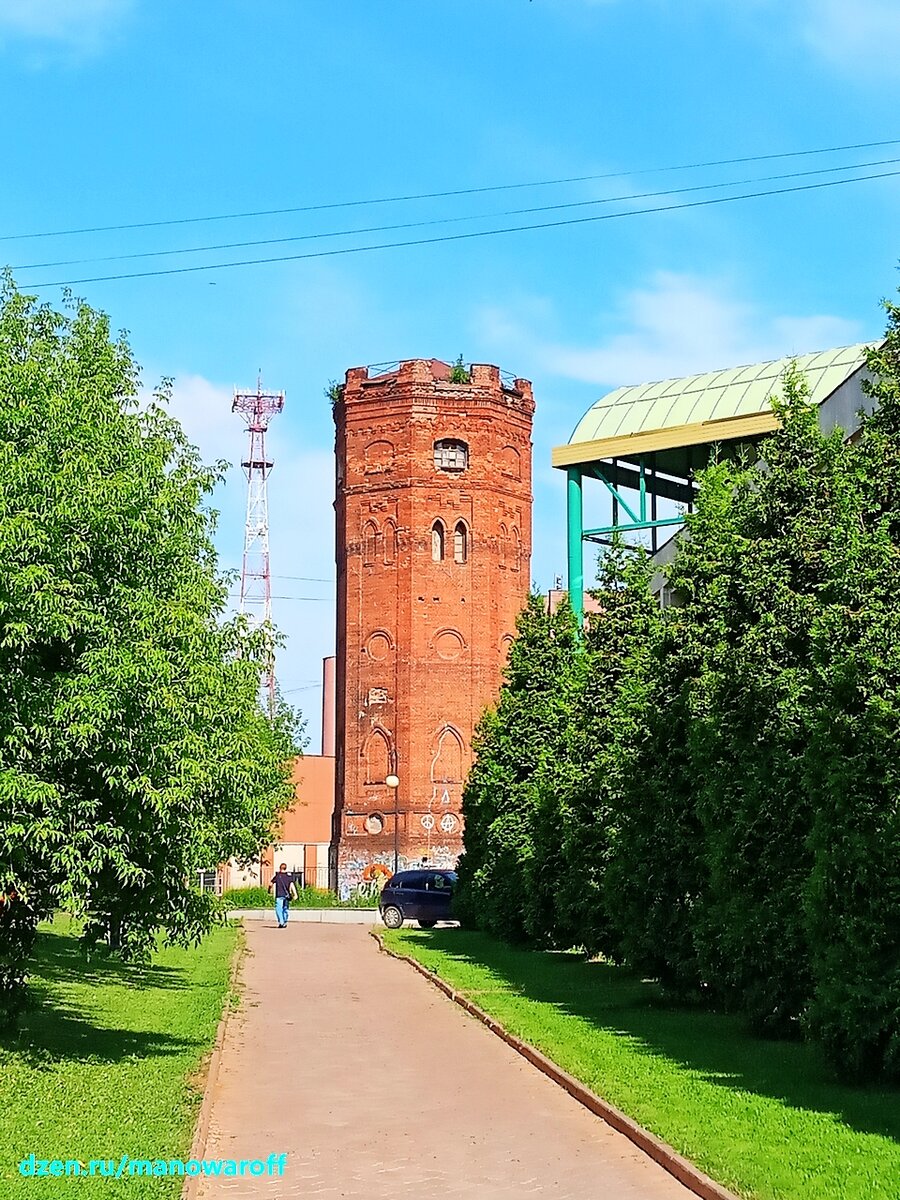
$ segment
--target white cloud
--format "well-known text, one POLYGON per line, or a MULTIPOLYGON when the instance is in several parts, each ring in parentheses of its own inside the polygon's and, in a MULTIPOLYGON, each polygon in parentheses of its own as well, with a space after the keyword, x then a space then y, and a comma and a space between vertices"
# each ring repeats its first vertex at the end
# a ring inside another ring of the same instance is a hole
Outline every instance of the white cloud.
POLYGON ((233 464, 239 461, 242 446, 240 417, 232 412, 233 387, 213 383, 201 376, 193 374, 180 374, 174 379, 172 399, 169 410, 181 423, 188 437, 200 450, 204 460, 209 463, 223 458, 233 464))
MULTIPOLYGON (((819 59, 853 77, 856 82, 865 85, 873 79, 897 75, 900 59, 900 5, 897 0, 732 0, 726 5, 718 0, 633 0, 633 8, 644 8, 646 20, 651 20, 662 10, 670 14, 692 9, 706 9, 739 32, 768 43, 801 43, 819 59)), ((609 0, 581 0, 577 9, 572 0, 565 2, 576 10, 605 5, 609 0)), ((612 0, 624 6, 625 0, 612 0)))
POLYGON ((864 65, 864 79, 871 73, 896 73, 900 52, 900 4, 895 0, 817 0, 803 0, 801 22, 804 39, 819 55, 835 65, 854 70, 864 65))
MULTIPOLYGON (((234 388, 212 382, 197 374, 179 374, 173 381, 171 402, 166 406, 167 411, 179 421, 189 441, 198 448, 202 462, 209 465, 225 460, 229 465, 222 480, 212 497, 209 505, 219 513, 217 540, 222 569, 234 569, 240 566, 243 540, 241 524, 245 513, 244 475, 240 465, 246 438, 241 419, 231 411, 234 388)), ((150 402, 154 388, 143 386, 137 399, 142 406, 150 402)))
MULTIPOLYGON (((276 673, 287 699, 302 709, 307 718, 311 754, 319 751, 321 691, 316 685, 321 679, 321 659, 334 652, 335 622, 334 577, 334 459, 331 451, 299 445, 282 418, 275 418, 271 425, 266 446, 275 464, 268 484, 273 620, 287 641, 277 657, 276 673)), ((242 420, 231 411, 233 388, 193 374, 176 375, 169 412, 180 421, 190 441, 198 447, 204 462, 226 459, 232 464, 212 501, 220 514, 216 539, 222 568, 239 569, 242 555, 247 482, 240 465, 247 437, 242 420)), ((252 380, 239 380, 240 386, 252 386, 252 380)), ((237 587, 231 599, 237 608, 237 587)))
POLYGON ((860 340, 862 334, 857 324, 833 315, 796 316, 767 314, 757 306, 734 296, 726 284, 714 279, 659 271, 644 285, 624 294, 613 312, 603 316, 604 333, 588 345, 542 339, 536 328, 494 310, 490 316, 493 330, 528 347, 537 362, 547 373, 589 384, 611 387, 655 380, 813 351, 860 340))
POLYGON ((60 44, 82 51, 96 50, 110 32, 132 8, 134 0, 0 0, 0 38, 8 37, 60 44))
MULTIPOLYGON (((335 637, 334 532, 334 458, 331 450, 303 448, 272 435, 272 448, 275 464, 269 488, 270 514, 270 547, 273 578, 273 620, 286 637, 286 645, 276 661, 276 674, 288 700, 302 709, 307 718, 311 753, 319 753, 320 724, 322 691, 309 682, 321 683, 322 659, 334 653, 335 637)), ((243 535, 240 520, 228 535, 232 544, 243 535)), ((243 500, 243 476, 240 491, 243 500)))
MULTIPOLYGON (((733 20, 745 16, 752 22, 757 35, 769 38, 792 38, 801 41, 818 57, 834 67, 853 75, 858 82, 867 83, 872 77, 896 74, 900 52, 900 6, 896 0, 733 0, 728 11, 733 20)), ((693 4, 722 10, 720 0, 693 0, 693 4)))

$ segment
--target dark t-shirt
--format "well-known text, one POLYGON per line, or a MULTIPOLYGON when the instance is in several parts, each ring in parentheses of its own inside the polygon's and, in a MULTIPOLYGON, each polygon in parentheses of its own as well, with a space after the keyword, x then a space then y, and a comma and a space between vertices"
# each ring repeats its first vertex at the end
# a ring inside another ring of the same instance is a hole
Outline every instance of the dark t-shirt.
POLYGON ((274 886, 275 896, 279 898, 284 897, 289 897, 292 884, 292 876, 287 872, 277 872, 274 877, 274 886))

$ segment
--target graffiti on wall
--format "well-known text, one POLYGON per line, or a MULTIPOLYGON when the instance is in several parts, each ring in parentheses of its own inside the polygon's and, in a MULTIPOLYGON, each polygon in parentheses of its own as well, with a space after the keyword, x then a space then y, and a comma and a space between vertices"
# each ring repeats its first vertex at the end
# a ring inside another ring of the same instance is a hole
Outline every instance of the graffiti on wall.
MULTIPOLYGON (((374 907, 386 882, 394 873, 394 855, 385 853, 371 856, 352 852, 345 858, 341 858, 338 865, 338 891, 342 902, 357 897, 371 900, 374 907)), ((397 855, 397 871, 428 867, 451 869, 455 867, 457 855, 447 846, 433 846, 420 856, 397 855)))
POLYGON ((346 901, 355 896, 372 899, 374 905, 377 901, 378 896, 386 881, 393 873, 392 864, 383 856, 372 859, 368 856, 354 854, 339 862, 338 879, 340 900, 346 901))

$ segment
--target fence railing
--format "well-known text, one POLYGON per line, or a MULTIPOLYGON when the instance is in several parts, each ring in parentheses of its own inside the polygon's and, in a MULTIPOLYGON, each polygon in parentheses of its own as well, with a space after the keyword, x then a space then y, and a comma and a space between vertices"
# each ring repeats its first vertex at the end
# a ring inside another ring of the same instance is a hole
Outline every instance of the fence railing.
MULTIPOLYGON (((286 856, 285 860, 290 875, 297 887, 314 887, 326 891, 329 887, 329 872, 327 864, 310 869, 292 862, 286 856)), ((197 871, 197 883, 201 891, 221 895, 225 889, 226 878, 228 874, 227 869, 206 869, 197 871)), ((272 873, 271 868, 265 868, 263 874, 260 886, 268 886, 272 873)), ((251 879, 249 883, 240 882, 235 886, 255 886, 258 881, 258 875, 256 880, 251 879)))

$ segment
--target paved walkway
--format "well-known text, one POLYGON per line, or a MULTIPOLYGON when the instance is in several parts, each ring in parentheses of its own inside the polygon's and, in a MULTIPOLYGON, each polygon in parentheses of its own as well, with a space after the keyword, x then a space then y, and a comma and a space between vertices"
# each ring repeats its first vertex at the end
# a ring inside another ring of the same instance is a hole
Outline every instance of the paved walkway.
POLYGON ((624 1138, 586 1110, 405 964, 380 953, 369 933, 357 926, 295 924, 282 931, 269 922, 247 925, 249 953, 244 965, 244 1003, 241 1015, 230 1022, 217 1081, 205 1156, 263 1159, 272 1152, 289 1154, 283 1178, 202 1180, 198 1196, 383 1200, 518 1200, 529 1197, 583 1200, 691 1200, 692 1194, 624 1138))

